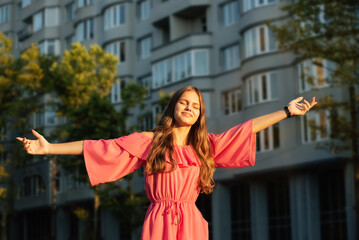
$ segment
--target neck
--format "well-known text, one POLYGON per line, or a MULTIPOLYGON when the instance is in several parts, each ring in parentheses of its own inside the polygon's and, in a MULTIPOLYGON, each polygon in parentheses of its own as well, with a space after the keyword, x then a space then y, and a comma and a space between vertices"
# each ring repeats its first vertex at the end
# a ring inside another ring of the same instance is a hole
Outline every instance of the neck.
POLYGON ((182 145, 187 145, 187 139, 189 132, 191 128, 191 126, 184 126, 182 127, 174 127, 173 130, 173 140, 175 145, 179 145, 184 146, 182 145))

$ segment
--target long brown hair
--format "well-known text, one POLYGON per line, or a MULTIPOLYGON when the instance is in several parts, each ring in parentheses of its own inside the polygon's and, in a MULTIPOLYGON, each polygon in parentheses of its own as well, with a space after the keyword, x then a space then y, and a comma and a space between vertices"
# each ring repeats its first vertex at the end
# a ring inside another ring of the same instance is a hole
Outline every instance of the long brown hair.
POLYGON ((215 169, 213 160, 210 151, 210 145, 207 138, 207 130, 204 101, 200 90, 192 86, 187 86, 180 89, 173 95, 161 116, 158 126, 153 130, 154 134, 153 141, 149 152, 145 169, 146 173, 149 174, 164 172, 167 166, 165 158, 166 156, 170 159, 171 165, 171 171, 175 170, 177 166, 176 162, 173 158, 173 128, 175 124, 174 113, 176 104, 185 91, 195 91, 199 97, 200 109, 200 114, 198 120, 193 124, 187 137, 187 144, 192 146, 196 153, 198 158, 201 162, 199 179, 198 182, 198 187, 207 194, 212 192, 214 185, 213 176, 215 169))

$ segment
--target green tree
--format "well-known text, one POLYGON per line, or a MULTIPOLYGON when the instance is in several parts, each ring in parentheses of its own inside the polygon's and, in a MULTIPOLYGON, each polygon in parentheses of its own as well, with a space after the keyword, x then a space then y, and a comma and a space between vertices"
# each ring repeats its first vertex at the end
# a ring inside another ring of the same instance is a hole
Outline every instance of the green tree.
POLYGON ((43 78, 43 73, 40 61, 40 54, 36 45, 32 45, 21 53, 20 58, 16 58, 12 53, 12 41, 0 32, 0 101, 1 105, 0 110, 0 135, 2 139, 0 143, 0 153, 4 158, 0 165, 0 199, 2 207, 1 232, 1 239, 7 239, 6 233, 7 223, 7 218, 10 213, 14 199, 14 195, 12 179, 13 173, 17 166, 24 164, 23 159, 18 157, 18 150, 19 146, 13 145, 14 141, 6 138, 11 129, 23 129, 27 128, 28 118, 31 114, 37 110, 39 106, 38 102, 43 91, 41 87, 43 78), (33 104, 27 104, 30 100, 33 104))
MULTIPOLYGON (((327 96, 319 101, 319 110, 329 110, 330 114, 330 124, 332 128, 330 139, 325 146, 329 148, 331 152, 336 153, 347 150, 351 151, 355 174, 356 202, 356 207, 357 229, 359 229, 359 173, 358 140, 359 135, 358 128, 358 106, 359 96, 358 92, 359 74, 359 2, 355 0, 289 0, 282 10, 288 12, 288 20, 282 25, 273 23, 272 27, 278 40, 280 48, 293 50, 301 59, 311 59, 316 66, 325 67, 319 59, 326 59, 335 63, 335 68, 331 69, 332 75, 325 80, 332 86, 347 89, 347 99, 339 99, 334 96, 327 96)), ((311 83, 313 78, 306 76, 308 82, 311 83)))
MULTIPOLYGON (((59 141, 71 141, 83 139, 109 139, 118 137, 127 134, 130 126, 127 126, 126 122, 130 114, 130 109, 135 107, 143 101, 146 93, 146 89, 133 83, 129 83, 122 91, 121 95, 122 99, 120 111, 117 113, 108 96, 115 81, 117 58, 111 54, 105 52, 98 46, 91 46, 88 50, 79 43, 75 43, 72 47, 70 51, 66 51, 61 62, 53 64, 51 71, 53 75, 53 90, 61 101, 56 103, 59 115, 65 117, 68 122, 57 129, 53 134, 59 141)), ((94 187, 94 197, 93 216, 91 216, 89 209, 76 209, 76 213, 81 213, 81 219, 88 218, 93 218, 92 232, 91 235, 93 239, 99 239, 98 218, 98 211, 101 206, 111 209, 121 208, 124 209, 141 209, 138 205, 142 203, 144 198, 143 193, 136 193, 132 188, 132 176, 126 177, 127 187, 123 187, 116 183, 110 183, 94 187), (119 204, 119 207, 112 205, 119 204), (85 210, 88 214, 83 214, 85 210)), ((63 156, 55 158, 65 170, 76 173, 76 180, 83 182, 88 182, 88 179, 84 164, 83 157, 69 156, 63 156)), ((138 227, 139 223, 134 220, 130 226, 130 232, 138 227)), ((114 212, 119 220, 129 217, 127 215, 119 215, 114 212)))

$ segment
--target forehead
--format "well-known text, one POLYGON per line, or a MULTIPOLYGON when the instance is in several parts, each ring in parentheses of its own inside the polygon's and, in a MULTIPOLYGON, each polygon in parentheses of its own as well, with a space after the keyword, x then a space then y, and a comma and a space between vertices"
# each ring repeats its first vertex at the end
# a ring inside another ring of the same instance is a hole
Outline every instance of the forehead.
POLYGON ((182 99, 195 103, 200 104, 200 102, 198 94, 194 91, 188 91, 184 92, 180 98, 181 99, 182 99))

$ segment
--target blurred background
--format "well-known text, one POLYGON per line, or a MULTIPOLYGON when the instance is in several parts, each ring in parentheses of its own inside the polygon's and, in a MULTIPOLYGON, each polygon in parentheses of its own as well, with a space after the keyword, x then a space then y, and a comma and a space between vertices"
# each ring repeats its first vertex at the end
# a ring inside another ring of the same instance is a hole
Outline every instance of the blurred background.
POLYGON ((238 124, 258 116, 282 109, 292 99, 302 96, 309 101, 314 95, 320 103, 305 116, 289 118, 257 134, 255 167, 216 170, 214 177, 217 186, 211 195, 201 194, 196 204, 209 224, 210 239, 219 240, 347 240, 358 239, 359 170, 358 163, 359 3, 353 0, 225 0, 13 0, 0 0, 0 160, 1 240, 86 239, 122 240, 139 239, 146 209, 149 204, 144 193, 143 169, 117 182, 90 187, 82 157, 48 156, 29 156, 22 149, 22 145, 14 140, 17 135, 33 138, 30 129, 36 129, 52 142, 74 141, 84 139, 115 138, 136 131, 151 131, 172 93, 183 86, 194 85, 202 91, 205 102, 209 132, 220 133, 238 124))

